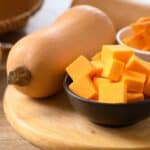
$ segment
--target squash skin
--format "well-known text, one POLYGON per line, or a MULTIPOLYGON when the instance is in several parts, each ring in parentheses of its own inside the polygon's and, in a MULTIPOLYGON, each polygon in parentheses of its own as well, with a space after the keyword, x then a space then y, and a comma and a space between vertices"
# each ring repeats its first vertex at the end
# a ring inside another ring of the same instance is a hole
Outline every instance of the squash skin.
POLYGON ((65 73, 65 67, 81 54, 82 54, 89 58, 92 56, 101 48, 102 44, 114 43, 115 39, 115 31, 112 23, 108 17, 104 13, 99 10, 95 8, 90 6, 83 5, 74 7, 68 10, 53 23, 50 27, 40 30, 29 35, 25 37, 16 43, 11 50, 8 57, 7 64, 7 72, 8 78, 10 72, 15 70, 18 66, 24 66, 32 73, 32 78, 29 84, 22 86, 15 85, 16 88, 25 94, 32 97, 37 98, 43 97, 50 96, 54 94, 62 88, 62 83, 65 73))

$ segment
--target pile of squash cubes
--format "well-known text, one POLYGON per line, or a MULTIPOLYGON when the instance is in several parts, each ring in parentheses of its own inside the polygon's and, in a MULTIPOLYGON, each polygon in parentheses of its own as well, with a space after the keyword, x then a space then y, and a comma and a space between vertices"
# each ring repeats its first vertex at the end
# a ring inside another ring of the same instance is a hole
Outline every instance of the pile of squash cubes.
POLYGON ((103 45, 101 52, 99 52, 90 60, 83 56, 80 56, 71 63, 66 69, 67 73, 72 78, 72 82, 69 86, 70 90, 77 95, 86 99, 103 103, 114 103, 112 104, 121 103, 130 103, 134 102, 143 101, 145 96, 150 96, 150 63, 143 60, 136 56, 132 50, 128 47, 120 45, 103 45))

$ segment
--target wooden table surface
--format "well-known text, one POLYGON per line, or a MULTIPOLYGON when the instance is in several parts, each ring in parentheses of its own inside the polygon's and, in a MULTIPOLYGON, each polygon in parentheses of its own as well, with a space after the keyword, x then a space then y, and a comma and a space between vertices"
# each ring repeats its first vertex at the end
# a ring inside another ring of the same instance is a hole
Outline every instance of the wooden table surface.
MULTIPOLYGON (((3 36, 0 36, 0 42, 10 42, 14 43, 15 42, 20 38, 25 35, 30 33, 42 27, 47 26, 53 21, 57 18, 56 17, 60 15, 69 5, 71 1, 72 0, 45 0, 43 5, 39 12, 34 15, 23 29, 17 31, 13 33, 10 33, 3 36)), ((5 76, 5 72, 4 70, 2 71, 1 69, 0 74, 0 79, 1 83, 0 88, 0 150, 13 150, 11 149, 20 150, 39 150, 39 149, 32 145, 17 134, 10 125, 9 125, 4 116, 2 108, 2 97, 6 83, 2 82, 5 76)))

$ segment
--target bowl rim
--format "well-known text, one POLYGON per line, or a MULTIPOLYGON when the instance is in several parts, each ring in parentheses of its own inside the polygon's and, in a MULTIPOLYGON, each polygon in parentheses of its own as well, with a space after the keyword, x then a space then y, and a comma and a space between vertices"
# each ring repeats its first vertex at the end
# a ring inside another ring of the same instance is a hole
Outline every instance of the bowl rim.
POLYGON ((131 30, 131 26, 126 26, 124 27, 117 31, 119 32, 116 33, 116 37, 117 43, 118 43, 122 45, 126 46, 130 48, 137 53, 144 55, 150 55, 150 52, 145 51, 131 47, 125 44, 120 37, 122 33, 123 33, 129 30, 130 32, 131 30))
POLYGON ((66 75, 64 79, 63 86, 66 92, 73 97, 78 100, 82 102, 87 103, 95 104, 109 106, 114 106, 112 107, 120 106, 124 107, 133 105, 146 104, 150 104, 150 99, 149 99, 142 101, 130 103, 122 104, 124 103, 111 104, 113 103, 105 103, 99 102, 89 99, 84 98, 77 95, 70 90, 67 83, 69 79, 71 80, 72 79, 68 76, 70 75, 66 75))
POLYGON ((0 35, 2 35, 8 32, 10 32, 19 28, 25 25, 25 24, 29 18, 31 16, 35 14, 37 10, 38 11, 39 10, 44 2, 44 0, 36 0, 36 3, 32 5, 30 9, 23 12, 19 14, 9 18, 4 19, 0 21, 0 35))
POLYGON ((2 25, 11 21, 17 21, 24 18, 28 17, 32 15, 37 11, 38 11, 38 10, 42 5, 44 1, 45 0, 37 0, 37 2, 33 5, 32 6, 30 9, 23 12, 15 16, 5 19, 0 21, 0 26, 2 26, 2 25))

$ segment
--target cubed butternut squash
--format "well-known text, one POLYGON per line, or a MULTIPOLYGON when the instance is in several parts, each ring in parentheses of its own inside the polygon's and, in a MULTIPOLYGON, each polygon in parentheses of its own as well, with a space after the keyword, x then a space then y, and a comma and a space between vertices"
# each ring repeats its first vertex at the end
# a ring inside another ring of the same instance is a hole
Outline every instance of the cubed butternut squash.
POLYGON ((150 96, 150 75, 149 75, 144 87, 144 93, 146 96, 150 96))
POLYGON ((150 25, 149 28, 146 30, 144 36, 143 34, 145 41, 146 45, 145 46, 143 49, 143 50, 148 51, 150 51, 150 25))
POLYGON ((101 60, 99 53, 96 54, 94 59, 90 61, 83 56, 78 57, 70 66, 66 69, 68 73, 73 80, 73 82, 68 87, 76 94, 87 99, 95 100, 99 102, 116 104, 119 103, 130 103, 134 102, 143 101, 145 95, 150 97, 150 63, 145 61, 134 55, 130 49, 124 49, 119 44, 118 46, 114 45, 104 45, 101 55, 101 60), (116 47, 116 49, 112 48, 116 47))
POLYGON ((98 101, 98 93, 92 97, 91 96, 91 100, 98 101))
POLYGON ((66 69, 66 70, 68 74, 72 79, 74 81, 75 81, 86 75, 90 75, 94 74, 95 69, 94 68, 93 66, 87 58, 83 56, 80 56, 70 64, 66 69))
POLYGON ((123 40, 125 44, 126 43, 129 46, 139 49, 139 50, 150 51, 150 17, 144 17, 146 18, 141 18, 131 25, 131 28, 133 32, 131 36, 128 37, 123 40))
POLYGON ((102 72, 102 76, 108 78, 112 81, 119 81, 124 70, 125 64, 123 62, 116 59, 111 59, 107 60, 107 61, 104 65, 103 71, 102 72))
POLYGON ((101 52, 97 52, 92 58, 92 62, 93 61, 97 60, 95 61, 100 60, 101 60, 101 52))
POLYGON ((95 69, 95 75, 94 73, 95 76, 100 77, 103 69, 103 65, 100 60, 93 60, 95 61, 91 61, 91 63, 95 69))
POLYGON ((108 79, 99 77, 95 77, 93 80, 93 82, 97 90, 98 90, 98 88, 100 84, 101 80, 105 82, 108 82, 109 84, 110 80, 108 79))
POLYGON ((135 34, 134 36, 127 38, 126 38, 123 40, 125 44, 126 43, 129 47, 130 46, 134 48, 141 49, 142 50, 145 46, 146 45, 145 40, 142 34, 140 33, 135 34))
POLYGON ((144 94, 142 93, 127 93, 127 102, 129 103, 141 101, 144 101, 144 94))
POLYGON ((91 79, 87 76, 82 76, 81 78, 72 82, 69 86, 70 89, 77 95, 84 98, 91 99, 92 99, 92 98, 97 96, 97 91, 91 79))
POLYGON ((133 54, 133 51, 128 47, 120 45, 104 45, 102 48, 101 56, 101 60, 103 63, 107 62, 110 58, 114 58, 118 60, 123 61, 125 63, 127 63, 129 59, 133 54))
POLYGON ((142 73, 149 74, 150 74, 150 65, 145 61, 134 55, 133 55, 128 62, 126 66, 126 69, 129 70, 130 70, 142 73))
POLYGON ((99 84, 98 88, 99 100, 98 100, 99 102, 108 103, 124 103, 128 102, 126 100, 126 95, 127 91, 126 90, 126 86, 124 82, 119 82, 115 83, 113 82, 109 82, 105 79, 101 78, 100 80, 99 78, 99 84))
POLYGON ((150 17, 140 17, 136 22, 135 24, 143 23, 148 22, 150 21, 150 17))
POLYGON ((137 92, 142 93, 144 89, 144 84, 146 80, 146 75, 144 74, 132 71, 125 71, 122 77, 122 81, 124 81, 127 87, 127 91, 130 92, 137 92))
POLYGON ((135 33, 140 32, 150 27, 150 17, 142 17, 144 18, 140 18, 137 20, 138 21, 132 24, 132 28, 135 33))

